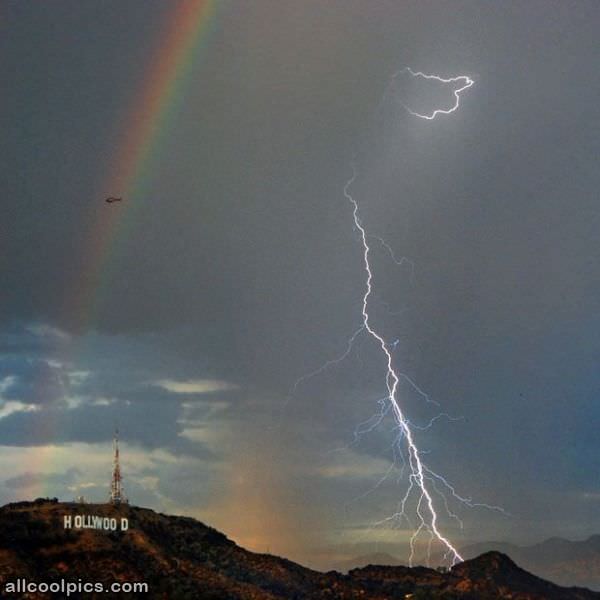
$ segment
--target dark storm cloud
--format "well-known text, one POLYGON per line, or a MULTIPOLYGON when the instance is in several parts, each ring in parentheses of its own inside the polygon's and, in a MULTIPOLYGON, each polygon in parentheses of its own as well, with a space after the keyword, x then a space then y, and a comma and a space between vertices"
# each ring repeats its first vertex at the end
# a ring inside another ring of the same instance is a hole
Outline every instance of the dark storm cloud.
POLYGON ((0 354, 0 371, 1 397, 4 402, 17 401, 27 405, 37 405, 38 410, 30 411, 18 409, 0 419, 3 444, 10 446, 33 446, 76 442, 93 443, 111 440, 117 422, 129 440, 148 448, 164 448, 176 453, 212 459, 215 455, 202 444, 193 442, 182 436, 184 411, 193 409, 195 422, 202 423, 213 414, 212 405, 234 397, 227 384, 217 381, 194 378, 196 389, 207 389, 209 393, 180 393, 165 388, 161 380, 177 385, 178 379, 172 380, 173 372, 178 376, 186 371, 172 367, 172 361, 146 340, 123 340, 119 338, 92 338, 92 344, 80 339, 81 346, 94 347, 94 359, 82 351, 69 360, 69 366, 56 360, 62 354, 51 346, 30 346, 30 333, 34 330, 36 339, 48 335, 57 335, 46 326, 36 325, 9 329, 14 344, 20 348, 19 353, 0 354), (220 386, 225 388, 219 392, 210 390, 220 386))
POLYGON ((68 395, 69 383, 69 376, 62 366, 52 364, 42 359, 20 357, 6 358, 0 358, 0 379, 3 379, 0 397, 4 400, 13 400, 28 404, 51 404, 63 399, 68 395))
MULTIPOLYGON (((144 193, 111 250, 103 291, 94 291, 94 331, 69 341, 38 326, 68 327, 71 297, 85 285, 91 269, 82 250, 100 210, 96 193, 121 194, 102 187, 111 163, 133 123, 126 122, 169 9, 158 5, 142 10, 137 2, 76 3, 62 0, 51 4, 10 3, 0 26, 0 74, 7 90, 0 112, 6 131, 0 140, 3 218, 0 223, 0 307, 2 360, 22 356, 2 373, 16 377, 10 397, 42 405, 40 413, 13 413, 0 420, 0 434, 15 445, 51 442, 47 418, 62 442, 109 440, 116 417, 139 445, 194 453, 181 434, 182 403, 195 402, 187 417, 202 420, 213 414, 208 404, 224 403, 217 424, 226 432, 233 423, 262 443, 278 431, 287 431, 296 448, 272 458, 287 467, 352 441, 355 428, 375 412, 384 387, 378 349, 362 337, 348 361, 306 382, 289 398, 295 379, 344 352, 348 338, 358 326, 364 283, 361 252, 342 191, 354 161, 358 175, 352 188, 369 231, 384 237, 396 253, 414 262, 414 274, 396 265, 378 244, 373 250, 373 322, 394 342, 396 364, 452 416, 465 416, 463 422, 438 422, 429 434, 418 433, 429 463, 448 475, 461 491, 485 501, 504 503, 515 514, 524 503, 535 532, 548 502, 557 509, 565 499, 556 490, 597 490, 598 452, 592 424, 598 420, 599 286, 597 127, 600 76, 597 65, 598 3, 582 1, 575 6, 553 1, 500 5, 474 1, 438 2, 285 1, 263 0, 222 11, 149 169, 144 193), (392 75, 405 65, 447 77, 465 73, 476 81, 453 116, 427 123, 410 116, 395 100, 446 106, 450 88, 396 81, 394 101, 381 101, 392 75), (62 347, 75 348, 69 368, 90 372, 76 384, 81 406, 67 410, 45 408, 47 400, 60 402, 61 371, 46 366, 62 347), (242 390, 187 396, 153 385, 159 380, 217 379, 239 385, 242 390), (37 333, 16 328, 15 322, 38 325, 37 333), (92 405, 100 397, 115 404, 92 405)), ((355 446, 360 459, 387 457, 394 433, 386 423, 355 446)), ((412 421, 426 424, 433 408, 404 384, 401 399, 412 421)), ((574 500, 569 511, 570 531, 600 527, 574 500)), ((326 494, 330 506, 341 506, 350 492, 339 480, 326 494)), ((319 497, 317 478, 306 483, 307 493, 319 497)))
POLYGON ((85 405, 70 409, 49 408, 38 411, 13 413, 0 420, 0 435, 4 446, 41 446, 49 444, 63 444, 71 442, 98 443, 112 440, 115 424, 119 423, 123 434, 131 444, 138 444, 147 449, 165 448, 175 453, 205 458, 214 458, 214 454, 200 443, 192 442, 180 436, 183 427, 178 422, 180 411, 176 404, 163 403, 154 405, 151 411, 141 403, 116 402, 109 405, 85 405))
POLYGON ((25 354, 29 356, 36 356, 46 354, 60 349, 68 340, 68 335, 59 329, 51 327, 43 323, 38 323, 34 322, 29 324, 13 320, 3 324, 0 333, 0 356, 12 356, 25 354))
POLYGON ((71 484, 81 477, 82 473, 78 468, 71 468, 64 472, 60 473, 47 473, 29 472, 4 480, 3 485, 9 489, 21 490, 25 488, 34 487, 39 487, 51 485, 55 485, 65 487, 71 484))

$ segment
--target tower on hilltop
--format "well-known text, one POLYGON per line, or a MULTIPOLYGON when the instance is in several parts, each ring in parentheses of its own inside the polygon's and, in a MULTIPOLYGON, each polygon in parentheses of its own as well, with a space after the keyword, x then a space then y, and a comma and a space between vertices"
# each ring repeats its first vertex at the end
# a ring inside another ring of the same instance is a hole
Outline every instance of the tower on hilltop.
POLYGON ((114 459, 113 470, 110 489, 110 503, 116 505, 124 504, 128 503, 127 499, 124 494, 122 484, 122 478, 120 466, 118 429, 115 429, 115 435, 113 444, 114 448, 114 459))

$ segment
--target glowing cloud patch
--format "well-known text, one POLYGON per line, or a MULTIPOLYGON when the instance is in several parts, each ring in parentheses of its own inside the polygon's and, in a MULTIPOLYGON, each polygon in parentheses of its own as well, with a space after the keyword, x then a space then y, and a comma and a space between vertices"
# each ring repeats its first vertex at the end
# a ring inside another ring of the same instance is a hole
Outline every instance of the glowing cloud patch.
POLYGON ((434 81, 454 87, 453 92, 454 102, 449 108, 439 109, 435 109, 428 113, 421 113, 413 110, 402 102, 399 103, 413 116, 426 120, 433 120, 439 115, 447 115, 453 113, 459 108, 460 102, 460 94, 471 87, 475 82, 469 77, 464 75, 448 78, 443 78, 437 75, 427 74, 420 71, 413 71, 410 67, 406 67, 395 74, 392 78, 392 83, 396 84, 399 77, 407 75, 412 78, 434 81))
POLYGON ((237 385, 222 380, 206 379, 200 379, 179 381, 168 379, 162 379, 154 384, 170 392, 182 394, 205 394, 226 391, 230 391, 238 389, 237 385))

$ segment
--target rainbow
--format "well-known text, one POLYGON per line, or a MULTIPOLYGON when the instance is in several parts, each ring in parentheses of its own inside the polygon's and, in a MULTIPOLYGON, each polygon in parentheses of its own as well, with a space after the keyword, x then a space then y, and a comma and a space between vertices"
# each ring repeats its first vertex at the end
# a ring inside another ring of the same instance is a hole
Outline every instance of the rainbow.
POLYGON ((69 310, 73 331, 83 331, 90 323, 96 311, 100 289, 108 279, 108 267, 111 253, 135 207, 143 202, 142 194, 153 160, 157 155, 161 140, 166 134, 180 100, 185 92, 191 73, 208 38, 217 12, 218 0, 181 0, 175 4, 148 68, 140 90, 134 97, 134 101, 126 116, 118 144, 118 150, 96 200, 103 203, 103 196, 122 196, 125 201, 121 204, 100 206, 95 220, 86 238, 86 245, 82 257, 82 279, 69 299, 69 310))
MULTIPOLYGON (((112 160, 106 175, 91 201, 98 203, 95 219, 87 229, 84 248, 80 255, 81 267, 74 287, 66 291, 65 306, 69 330, 75 334, 71 342, 57 344, 56 354, 69 363, 85 343, 80 335, 93 326, 102 287, 110 284, 110 259, 124 234, 127 222, 134 222, 132 216, 143 204, 145 188, 150 178, 150 170, 159 156, 160 142, 167 136, 177 108, 184 97, 194 68, 200 61, 202 52, 210 36, 220 4, 219 0, 171 0, 164 28, 155 45, 154 55, 149 61, 139 90, 132 92, 132 102, 122 122, 116 123, 118 151, 112 160), (124 202, 110 205, 104 203, 104 199, 109 196, 123 197, 124 202)), ((60 447, 51 442, 32 449, 25 459, 26 471, 34 474, 51 472, 50 466, 60 461, 60 447)), ((38 426, 40 434, 57 431, 60 426, 58 414, 49 413, 38 426)), ((47 495, 51 490, 43 477, 28 487, 28 494, 32 497, 47 495)), ((44 387, 44 381, 40 379, 40 388, 44 387)))

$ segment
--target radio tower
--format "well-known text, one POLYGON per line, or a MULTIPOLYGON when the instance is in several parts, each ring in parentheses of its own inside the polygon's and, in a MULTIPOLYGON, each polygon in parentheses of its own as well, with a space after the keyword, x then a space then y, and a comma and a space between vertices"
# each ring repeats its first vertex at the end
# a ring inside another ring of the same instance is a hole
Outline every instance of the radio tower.
POLYGON ((110 489, 110 503, 115 505, 126 504, 127 500, 123 492, 119 457, 118 434, 118 427, 115 430, 115 435, 113 444, 114 448, 114 462, 113 471, 110 489))

